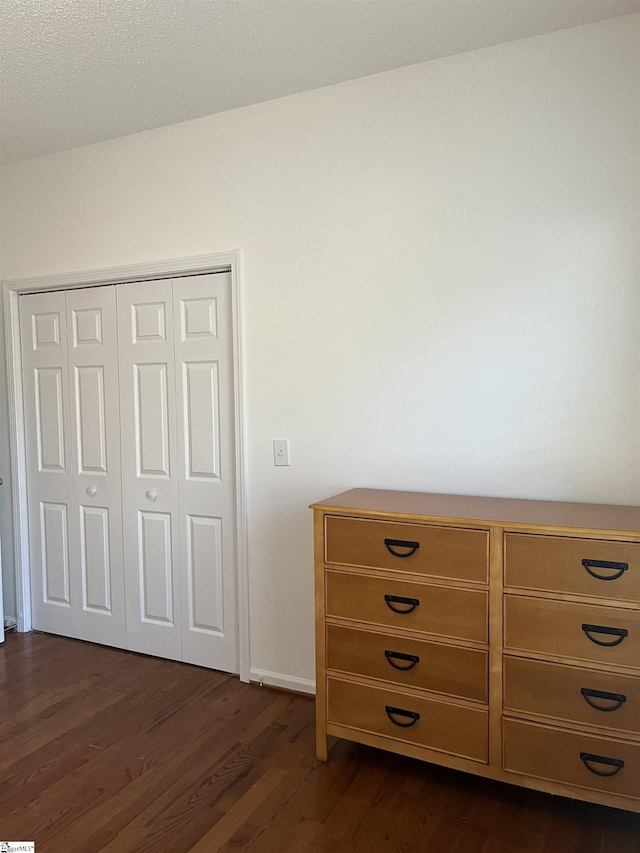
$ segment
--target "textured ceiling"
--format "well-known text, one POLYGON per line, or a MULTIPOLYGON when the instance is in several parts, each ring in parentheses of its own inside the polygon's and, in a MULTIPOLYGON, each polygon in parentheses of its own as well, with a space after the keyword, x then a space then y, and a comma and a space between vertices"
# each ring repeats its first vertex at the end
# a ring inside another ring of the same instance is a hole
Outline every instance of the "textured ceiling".
POLYGON ((4 162, 21 160, 202 116, 451 54, 639 11, 640 0, 0 0, 0 146, 4 162))

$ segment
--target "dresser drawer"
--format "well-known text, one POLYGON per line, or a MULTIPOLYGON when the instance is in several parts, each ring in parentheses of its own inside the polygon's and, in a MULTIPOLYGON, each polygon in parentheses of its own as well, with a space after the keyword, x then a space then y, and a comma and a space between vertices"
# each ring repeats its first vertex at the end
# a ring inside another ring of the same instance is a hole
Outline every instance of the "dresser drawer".
POLYGON ((327 668, 403 685, 483 702, 487 702, 488 652, 426 641, 399 637, 333 625, 327 625, 327 668))
POLYGON ((573 603, 506 595, 504 635, 506 648, 611 664, 638 667, 640 663, 640 611, 609 607, 592 606, 573 603))
POLYGON ((607 792, 640 798, 640 744, 602 738, 510 720, 503 720, 504 742, 504 769, 536 777, 607 792))
POLYGON ((640 600, 640 543, 634 543, 520 534, 505 534, 505 585, 535 590, 553 591, 632 601, 640 600))
POLYGON ((487 763, 487 727, 488 713, 484 710, 461 706, 433 699, 419 698, 383 688, 365 686, 330 678, 327 685, 328 717, 329 723, 345 726, 487 763))
POLYGON ((334 564, 385 569, 437 577, 482 582, 487 582, 488 558, 488 533, 485 531, 328 516, 326 520, 326 562, 334 564))
POLYGON ((504 662, 504 711, 531 713, 572 722, 640 735, 640 678, 620 675, 557 664, 505 657, 504 662))
POLYGON ((326 607, 327 617, 341 618, 401 630, 410 630, 441 636, 481 642, 487 642, 487 592, 453 588, 432 584, 424 584, 355 575, 340 571, 326 570, 326 607))

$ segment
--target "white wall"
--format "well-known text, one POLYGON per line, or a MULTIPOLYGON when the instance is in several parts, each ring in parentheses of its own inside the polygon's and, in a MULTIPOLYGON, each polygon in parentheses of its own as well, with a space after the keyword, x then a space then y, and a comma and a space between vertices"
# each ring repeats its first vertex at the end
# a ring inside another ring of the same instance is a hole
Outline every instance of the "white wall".
POLYGON ((311 502, 353 485, 617 503, 640 503, 640 336, 638 274, 639 16, 635 15, 465 54, 16 165, 4 177, 3 276, 10 279, 239 249, 245 253, 248 393, 252 666, 305 679, 313 676, 311 502), (291 439, 292 468, 273 468, 271 442, 274 437, 291 439))

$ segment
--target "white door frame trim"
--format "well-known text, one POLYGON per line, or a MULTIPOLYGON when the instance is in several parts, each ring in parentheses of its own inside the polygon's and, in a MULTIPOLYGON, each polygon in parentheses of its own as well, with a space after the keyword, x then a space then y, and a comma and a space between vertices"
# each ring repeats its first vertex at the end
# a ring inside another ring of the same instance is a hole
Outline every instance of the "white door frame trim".
POLYGON ((5 323, 10 441, 11 489, 13 508, 15 580, 16 584, 17 631, 28 632, 32 627, 26 475, 26 462, 19 313, 18 298, 20 293, 141 281, 231 270, 236 462, 236 543, 238 566, 238 643, 240 678, 247 683, 250 679, 250 646, 248 560, 248 504, 244 332, 243 280, 243 259, 241 251, 233 251, 199 256, 32 278, 7 280, 2 283, 5 323))

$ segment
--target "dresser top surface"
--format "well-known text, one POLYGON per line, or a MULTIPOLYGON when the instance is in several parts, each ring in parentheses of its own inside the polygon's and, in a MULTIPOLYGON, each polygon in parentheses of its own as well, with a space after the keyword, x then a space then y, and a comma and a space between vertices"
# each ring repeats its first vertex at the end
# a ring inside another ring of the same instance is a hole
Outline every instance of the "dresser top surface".
POLYGON ((640 536, 640 507, 483 497, 356 488, 313 504, 311 508, 326 511, 335 511, 351 515, 391 516, 397 518, 451 521, 460 520, 472 523, 529 528, 533 527, 551 530, 599 531, 640 536))

